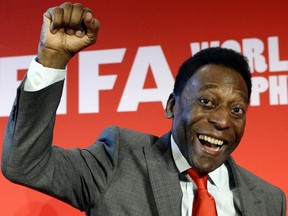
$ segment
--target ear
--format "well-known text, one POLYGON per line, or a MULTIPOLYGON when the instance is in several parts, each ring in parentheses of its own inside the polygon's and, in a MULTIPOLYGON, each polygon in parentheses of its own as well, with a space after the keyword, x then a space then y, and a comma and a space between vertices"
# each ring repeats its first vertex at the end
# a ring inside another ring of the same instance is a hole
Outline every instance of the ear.
POLYGON ((165 114, 166 118, 170 119, 174 117, 174 113, 173 111, 175 103, 175 97, 174 93, 171 93, 167 101, 167 102, 165 110, 165 114))

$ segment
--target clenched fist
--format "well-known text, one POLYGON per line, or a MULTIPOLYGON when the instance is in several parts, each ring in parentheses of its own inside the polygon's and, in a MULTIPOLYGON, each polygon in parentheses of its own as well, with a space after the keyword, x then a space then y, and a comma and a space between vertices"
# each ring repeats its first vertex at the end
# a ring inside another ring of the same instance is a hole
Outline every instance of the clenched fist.
POLYGON ((63 3, 62 5, 48 9, 44 14, 43 19, 44 17, 40 39, 37 59, 39 63, 46 67, 62 69, 65 68, 70 59, 77 53, 83 49, 95 43, 97 39, 98 30, 100 26, 98 21, 93 16, 92 11, 88 8, 84 8, 81 4, 63 3))

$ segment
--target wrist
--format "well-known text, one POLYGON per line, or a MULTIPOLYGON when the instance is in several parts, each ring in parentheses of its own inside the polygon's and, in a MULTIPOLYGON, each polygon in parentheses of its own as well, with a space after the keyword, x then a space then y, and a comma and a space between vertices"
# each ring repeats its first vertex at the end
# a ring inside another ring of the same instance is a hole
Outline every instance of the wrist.
POLYGON ((43 49, 39 48, 38 55, 36 59, 36 61, 45 67, 59 69, 65 69, 66 67, 66 66, 71 58, 71 57, 69 54, 65 53, 61 53, 57 51, 51 50, 45 48, 43 49))

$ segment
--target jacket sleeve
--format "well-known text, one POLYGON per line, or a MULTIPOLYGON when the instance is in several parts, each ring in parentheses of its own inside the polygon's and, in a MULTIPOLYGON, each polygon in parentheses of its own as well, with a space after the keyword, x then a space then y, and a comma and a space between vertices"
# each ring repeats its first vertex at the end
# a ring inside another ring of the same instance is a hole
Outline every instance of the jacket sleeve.
POLYGON ((286 209, 287 205, 287 202, 285 194, 283 191, 281 191, 282 195, 282 207, 283 213, 282 211, 282 216, 287 216, 287 207, 286 209))
POLYGON ((105 190, 107 183, 107 179, 112 175, 113 167, 109 156, 106 155, 105 145, 101 143, 95 147, 95 151, 98 151, 100 160, 87 149, 73 149, 65 150, 59 147, 52 146, 54 123, 55 125, 56 111, 60 101, 63 87, 63 80, 36 92, 27 92, 23 91, 23 84, 17 89, 17 96, 10 114, 4 138, 2 157, 2 171, 4 176, 13 182, 35 189, 57 198, 81 210, 86 210, 91 202, 91 198, 95 199, 99 199, 101 191, 105 190), (93 166, 93 171, 90 170, 93 166))

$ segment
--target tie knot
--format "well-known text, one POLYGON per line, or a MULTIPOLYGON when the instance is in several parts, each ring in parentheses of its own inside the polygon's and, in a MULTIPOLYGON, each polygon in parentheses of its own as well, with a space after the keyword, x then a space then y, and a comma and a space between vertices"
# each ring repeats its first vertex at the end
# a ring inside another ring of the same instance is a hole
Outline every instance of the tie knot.
POLYGON ((196 185, 198 189, 206 189, 207 191, 207 185, 208 175, 203 175, 191 168, 187 170, 187 172, 191 178, 192 178, 196 185))

